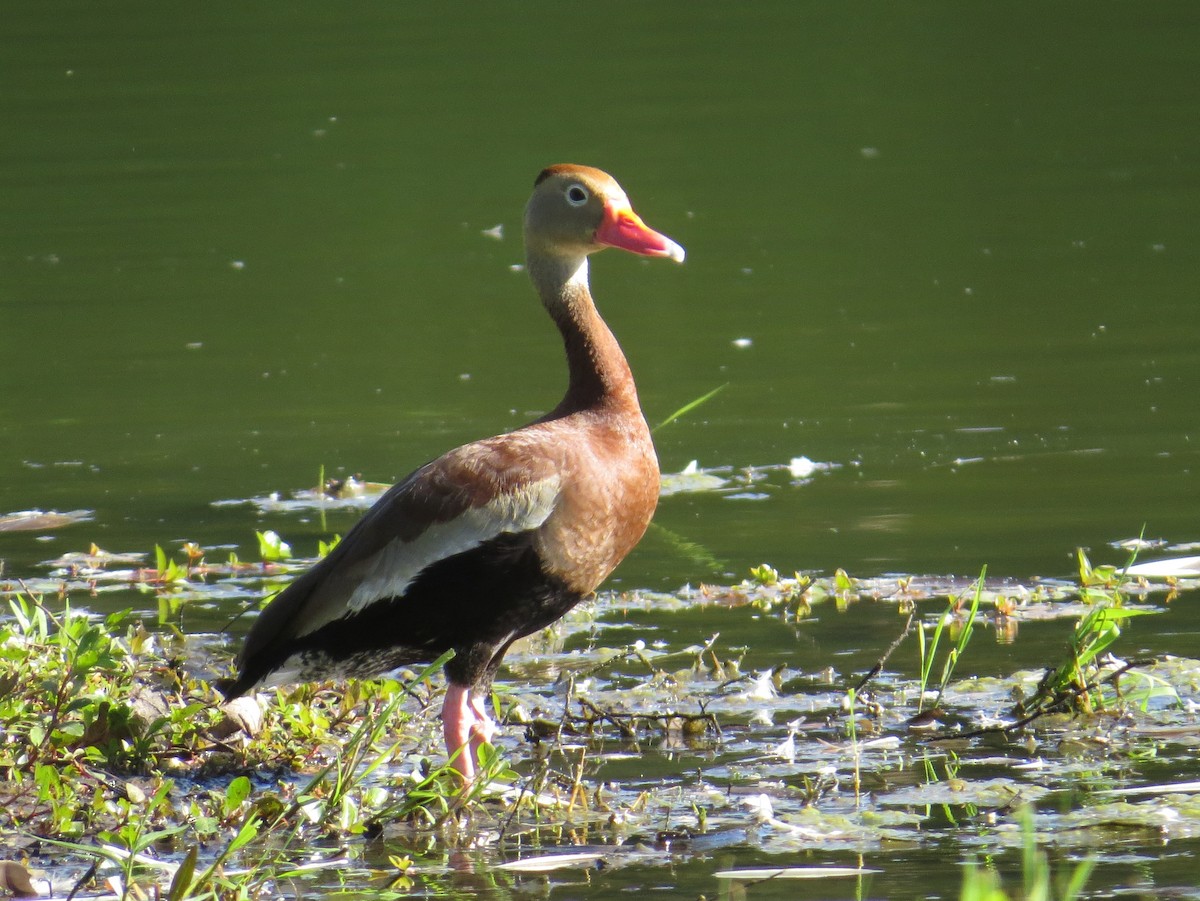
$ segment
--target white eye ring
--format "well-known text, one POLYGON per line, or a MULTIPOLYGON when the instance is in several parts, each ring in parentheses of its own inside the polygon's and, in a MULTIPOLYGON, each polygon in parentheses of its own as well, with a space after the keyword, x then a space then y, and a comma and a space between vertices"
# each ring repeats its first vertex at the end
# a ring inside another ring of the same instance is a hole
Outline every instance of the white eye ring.
POLYGON ((568 203, 576 207, 580 207, 587 203, 590 196, 588 191, 582 186, 578 184, 573 184, 566 190, 565 195, 568 203))

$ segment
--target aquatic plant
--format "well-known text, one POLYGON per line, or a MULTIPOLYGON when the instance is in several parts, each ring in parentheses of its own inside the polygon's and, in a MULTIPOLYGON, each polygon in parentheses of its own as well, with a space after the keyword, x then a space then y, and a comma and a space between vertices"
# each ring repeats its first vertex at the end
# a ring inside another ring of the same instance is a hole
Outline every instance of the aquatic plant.
MULTIPOLYGON (((1116 686, 1121 677, 1136 670, 1142 661, 1135 660, 1112 664, 1106 668, 1102 656, 1121 635, 1121 625, 1130 619, 1156 612, 1150 609, 1127 606, 1127 589, 1132 583, 1127 571, 1137 558, 1135 549, 1124 568, 1093 567, 1083 549, 1077 549, 1080 581, 1080 599, 1089 604, 1089 610, 1077 623, 1070 637, 1063 659, 1053 666, 1047 668, 1033 693, 1018 701, 1014 711, 1026 722, 1045 713, 1065 711, 1087 714, 1116 700, 1116 686)), ((1143 690, 1136 696, 1144 701, 1153 696, 1178 698, 1173 689, 1150 676, 1145 676, 1143 690)), ((1128 701, 1131 697, 1127 691, 1124 696, 1128 701)))
MULTIPOLYGON (((1039 848, 1034 828, 1031 807, 1023 807, 1017 817, 1022 831, 1021 857, 1022 888, 1017 897, 1027 901, 1074 901, 1081 896, 1096 863, 1095 857, 1090 856, 1079 862, 1054 883, 1054 875, 1047 854, 1039 848)), ((1008 901, 1012 896, 1002 888, 1002 881, 994 866, 982 867, 970 860, 964 868, 960 901, 1008 901)))
POLYGON ((685 404, 667 416, 651 429, 652 433, 656 433, 661 429, 690 413, 710 400, 727 387, 729 383, 724 383, 685 404))
MULTIPOLYGON (((583 842, 592 863, 662 841, 672 852, 761 828, 763 848, 874 846, 881 841, 908 841, 985 821, 1003 823, 1055 781, 1056 750, 1108 729, 1110 709, 1149 722, 1175 723, 1159 700, 1193 702, 1200 664, 1188 660, 1116 661, 1109 658, 1130 611, 1150 610, 1142 583, 1092 567, 1077 583, 1027 587, 990 579, 871 578, 782 573, 765 563, 739 585, 606 596, 518 654, 516 666, 553 667, 559 688, 540 696, 516 683, 502 684, 496 711, 510 726, 479 758, 485 777, 464 796, 449 766, 423 755, 435 731, 432 670, 411 673, 402 681, 352 682, 337 689, 308 685, 264 693, 262 707, 219 710, 209 685, 195 674, 226 665, 208 638, 146 628, 128 613, 95 618, 79 611, 69 591, 44 598, 25 590, 10 597, 11 614, 0 625, 0 846, 0 858, 31 839, 95 863, 55 889, 101 881, 115 895, 238 900, 277 891, 283 879, 313 879, 314 868, 349 866, 346 855, 381 857, 357 839, 389 835, 387 872, 396 892, 440 884, 428 860, 464 844, 484 842, 501 856, 583 842), (802 635, 805 620, 836 609, 856 615, 871 601, 892 605, 913 624, 923 607, 928 621, 919 682, 886 669, 887 651, 865 680, 841 674, 818 655, 806 655, 803 672, 784 660, 755 672, 744 661, 762 657, 715 634, 689 645, 683 636, 625 635, 608 647, 605 619, 626 630, 642 610, 670 611, 711 603, 733 618, 773 616, 802 635), (1001 626, 1028 613, 1041 620, 1062 618, 1063 657, 1041 673, 964 680, 972 623, 1001 626), (1037 778, 993 771, 996 742, 1016 761, 1033 754, 1051 761, 1037 778), (943 731, 912 731, 910 714, 923 701, 957 724, 943 731), (657 758, 679 778, 630 777, 657 758), (1024 713, 998 718, 1019 685, 1027 696, 1024 713), (529 731, 525 749, 513 754, 517 723, 529 731), (1040 706, 1032 700, 1041 679, 1051 688, 1040 706), (1036 721, 1059 709, 1075 715, 1036 721)), ((183 609, 207 589, 236 585, 252 603, 304 561, 207 564, 201 548, 185 546, 175 557, 192 575, 168 596, 183 609)), ((1039 822, 1075 815, 1076 835, 1101 830, 1105 817, 1192 829, 1200 813, 1193 802, 1107 805, 1092 813, 1086 797, 1071 810, 1039 812, 1039 822)), ((1132 738, 1112 755, 1131 771, 1163 751, 1153 738, 1132 738)), ((572 866, 573 857, 559 853, 527 870, 572 866)), ((974 892, 996 888, 986 870, 974 892)), ((112 569, 98 577, 133 582, 112 569)))
MULTIPOLYGON (((161 645, 124 611, 97 621, 68 607, 55 615, 39 597, 19 595, 10 599, 11 618, 0 625, 0 830, 20 829, 66 849, 115 863, 119 897, 144 894, 138 885, 157 885, 164 872, 171 877, 170 898, 190 897, 198 891, 223 893, 251 877, 235 880, 223 870, 224 861, 256 844, 255 864, 266 868, 261 880, 274 879, 310 831, 345 835, 366 833, 380 812, 393 818, 410 813, 371 779, 411 736, 387 736, 405 717, 398 708, 412 697, 413 688, 394 681, 354 684, 345 692, 314 703, 313 689, 302 700, 282 703, 268 715, 287 727, 264 730, 257 738, 242 734, 240 752, 228 742, 243 728, 217 709, 211 688, 188 677, 172 651, 170 634, 161 645), (299 755, 307 757, 336 741, 336 752, 304 782, 252 796, 249 779, 233 777, 222 795, 179 783, 171 774, 217 776, 299 755), (185 855, 183 864, 166 866, 146 851, 171 846, 185 855), (220 848, 202 871, 197 869, 198 845, 186 835, 220 848), (299 737, 310 745, 289 752, 299 737)), ((415 796, 433 804, 431 787, 442 786, 441 807, 452 812, 462 805, 455 786, 444 779, 415 796)), ((507 770, 499 759, 488 761, 489 771, 500 778, 507 770)), ((427 681, 443 661, 416 675, 413 685, 427 681)))
POLYGON ((255 532, 258 543, 261 559, 265 561, 276 562, 287 560, 292 557, 292 550, 290 545, 286 542, 273 530, 268 530, 261 532, 255 532))
POLYGON ((927 644, 923 627, 917 629, 920 664, 920 681, 918 695, 918 715, 925 709, 926 693, 942 635, 948 626, 957 626, 957 638, 954 646, 948 651, 942 667, 941 678, 931 705, 937 707, 971 638, 983 593, 987 569, 985 565, 975 583, 971 602, 966 612, 962 615, 963 594, 949 599, 947 610, 939 617, 931 640, 927 644))

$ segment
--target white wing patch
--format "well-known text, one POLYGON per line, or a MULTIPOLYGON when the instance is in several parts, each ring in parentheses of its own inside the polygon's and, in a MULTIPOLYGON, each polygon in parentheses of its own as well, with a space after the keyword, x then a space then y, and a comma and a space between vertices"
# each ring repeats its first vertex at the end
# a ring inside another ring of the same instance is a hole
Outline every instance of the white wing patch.
POLYGON ((540 527, 552 513, 558 498, 561 479, 555 475, 522 487, 519 491, 499 495, 486 505, 470 508, 450 521, 433 524, 411 541, 393 540, 378 552, 361 563, 361 580, 342 608, 326 611, 307 624, 301 635, 311 634, 335 619, 361 611, 372 603, 383 599, 402 596, 412 582, 426 567, 443 559, 472 549, 502 534, 522 532, 540 527))

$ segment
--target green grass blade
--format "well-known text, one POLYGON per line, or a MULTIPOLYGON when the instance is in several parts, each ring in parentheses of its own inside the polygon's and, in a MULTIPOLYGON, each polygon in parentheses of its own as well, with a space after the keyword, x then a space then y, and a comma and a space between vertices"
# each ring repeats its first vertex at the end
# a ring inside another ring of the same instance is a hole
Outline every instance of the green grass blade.
POLYGON ((199 849, 198 845, 192 845, 174 876, 170 884, 167 895, 167 901, 182 901, 186 896, 192 885, 199 849))
POLYGON ((1089 856, 1075 867, 1065 888, 1062 895, 1062 901, 1076 901, 1081 895, 1085 885, 1096 865, 1096 857, 1089 856))
POLYGON ((729 385, 725 383, 710 391, 702 396, 691 401, 671 414, 651 429, 652 433, 656 432, 676 420, 686 415, 695 409, 708 401, 729 385))

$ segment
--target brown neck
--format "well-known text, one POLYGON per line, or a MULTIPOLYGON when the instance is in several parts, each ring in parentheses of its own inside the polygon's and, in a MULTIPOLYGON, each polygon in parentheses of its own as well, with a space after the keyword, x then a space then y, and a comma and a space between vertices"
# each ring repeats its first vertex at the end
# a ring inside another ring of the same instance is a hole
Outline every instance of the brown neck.
POLYGON ((603 407, 618 407, 641 412, 631 371, 617 341, 598 313, 590 293, 587 277, 587 257, 580 260, 529 260, 529 271, 544 305, 558 326, 563 337, 569 372, 568 388, 563 400, 547 418, 554 418, 582 410, 603 407))

